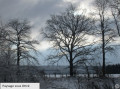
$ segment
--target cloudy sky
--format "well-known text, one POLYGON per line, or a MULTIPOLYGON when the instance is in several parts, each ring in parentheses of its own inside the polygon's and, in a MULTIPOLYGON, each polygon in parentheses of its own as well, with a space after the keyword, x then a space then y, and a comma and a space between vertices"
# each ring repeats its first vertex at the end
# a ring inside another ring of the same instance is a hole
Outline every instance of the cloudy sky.
MULTIPOLYGON (((50 18, 50 15, 55 14, 57 14, 64 11, 71 3, 79 8, 81 7, 85 9, 87 8, 87 12, 91 12, 92 7, 93 8, 91 4, 94 0, 0 0, 0 18, 3 22, 7 21, 11 19, 17 18, 22 19, 28 19, 31 23, 33 26, 32 31, 32 35, 31 33, 32 38, 38 38, 39 32, 45 25, 46 20, 50 18)), ((45 42, 47 41, 42 41, 39 47, 38 45, 37 47, 44 55, 49 52, 46 52, 47 48, 51 47, 50 46, 49 43, 45 42)), ((42 61, 39 62, 43 63, 44 61, 44 57, 42 57, 42 61)))
MULTIPOLYGON (((66 7, 72 3, 76 6, 80 6, 85 8, 88 7, 90 8, 91 7, 90 5, 91 1, 94 1, 92 0, 0 0, 0 16, 3 21, 15 18, 26 19, 30 20, 32 25, 34 26, 34 28, 33 32, 36 33, 37 33, 36 30, 40 30, 40 28, 44 26, 47 19, 49 19, 50 15, 52 14, 56 14, 61 12, 65 10, 66 7)), ((35 36, 34 34, 33 37, 35 36)))
MULTIPOLYGON (((38 31, 41 31, 39 30, 45 26, 45 24, 46 20, 50 18, 50 15, 55 14, 57 14, 64 11, 71 3, 77 7, 88 8, 88 7, 91 8, 91 2, 94 0, 0 0, 0 18, 3 22, 7 21, 11 19, 17 18, 22 19, 28 19, 31 23, 33 25, 32 32, 32 38, 34 38, 39 37, 36 35, 40 35, 38 33, 38 31)), ((40 47, 40 50, 43 50, 50 46, 45 42, 43 42, 42 41, 41 46, 45 46, 44 47, 40 47)), ((90 11, 89 9, 88 11, 90 11)))

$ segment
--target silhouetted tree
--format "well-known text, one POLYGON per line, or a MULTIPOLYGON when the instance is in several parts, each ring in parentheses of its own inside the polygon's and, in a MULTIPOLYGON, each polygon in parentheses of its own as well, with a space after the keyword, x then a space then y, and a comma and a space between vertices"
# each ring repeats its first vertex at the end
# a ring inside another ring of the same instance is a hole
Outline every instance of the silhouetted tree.
POLYGON ((9 80, 8 77, 10 77, 10 76, 12 72, 11 70, 11 66, 15 64, 15 57, 14 50, 12 50, 12 44, 5 39, 8 38, 8 32, 4 29, 6 29, 5 23, 4 25, 1 21, 0 26, 0 67, 2 70, 0 74, 0 76, 4 79, 0 80, 2 83, 2 81, 5 82, 9 80))
POLYGON ((109 4, 109 0, 95 0, 96 12, 97 13, 96 20, 98 22, 96 22, 98 26, 97 26, 100 31, 101 37, 102 41, 101 39, 102 45, 102 58, 103 62, 102 65, 103 63, 102 67, 103 77, 105 77, 105 63, 106 58, 105 54, 106 56, 106 51, 109 51, 113 49, 113 47, 108 47, 110 46, 106 45, 112 41, 114 36, 115 36, 113 28, 111 26, 111 20, 109 19, 108 8, 109 4))
POLYGON ((12 19, 14 20, 9 21, 7 25, 6 31, 8 32, 9 36, 9 37, 5 39, 10 42, 11 42, 12 46, 12 49, 15 50, 16 55, 16 59, 18 68, 19 70, 20 62, 21 61, 23 60, 23 62, 26 61, 32 62, 37 61, 35 57, 31 55, 31 53, 29 52, 36 51, 34 44, 35 44, 39 43, 35 40, 32 40, 30 36, 31 32, 30 29, 31 31, 31 26, 29 24, 27 20, 22 21, 17 19, 12 19), (33 59, 35 60, 30 60, 33 59))
POLYGON ((45 30, 43 30, 43 33, 45 38, 53 43, 53 48, 59 51, 56 55, 50 55, 48 59, 54 59, 59 58, 59 60, 65 57, 69 64, 70 68, 70 76, 73 76, 73 69, 74 63, 82 61, 84 61, 84 57, 90 53, 90 49, 91 45, 88 43, 86 41, 87 37, 86 34, 89 33, 90 30, 92 30, 93 26, 92 26, 94 22, 91 18, 85 16, 85 14, 84 10, 81 10, 81 13, 77 13, 77 12, 75 8, 76 7, 70 6, 67 10, 59 15, 52 15, 50 19, 48 20, 47 21, 47 26, 45 30), (89 44, 89 46, 87 45, 89 44))
POLYGON ((120 0, 111 0, 110 5, 111 10, 114 21, 114 23, 118 32, 119 37, 120 35, 120 0))

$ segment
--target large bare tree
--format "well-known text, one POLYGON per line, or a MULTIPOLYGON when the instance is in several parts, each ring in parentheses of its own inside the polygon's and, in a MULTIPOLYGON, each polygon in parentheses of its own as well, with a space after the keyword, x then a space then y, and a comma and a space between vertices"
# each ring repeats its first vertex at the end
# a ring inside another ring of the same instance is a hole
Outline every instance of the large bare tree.
POLYGON ((86 42, 86 39, 88 39, 86 35, 91 30, 93 26, 92 26, 94 21, 89 18, 85 16, 85 12, 82 9, 80 13, 77 13, 76 8, 72 6, 70 6, 70 7, 66 9, 66 11, 58 15, 52 15, 50 19, 48 21, 47 19, 47 24, 46 29, 43 30, 44 37, 48 40, 53 44, 53 48, 57 50, 58 50, 58 54, 54 53, 54 55, 50 55, 49 58, 50 59, 54 59, 58 58, 58 60, 57 61, 63 58, 64 60, 65 58, 68 62, 70 67, 70 76, 73 76, 74 72, 73 68, 75 63, 82 61, 84 61, 84 57, 90 53, 90 44, 86 42), (89 44, 89 46, 85 46, 89 44))

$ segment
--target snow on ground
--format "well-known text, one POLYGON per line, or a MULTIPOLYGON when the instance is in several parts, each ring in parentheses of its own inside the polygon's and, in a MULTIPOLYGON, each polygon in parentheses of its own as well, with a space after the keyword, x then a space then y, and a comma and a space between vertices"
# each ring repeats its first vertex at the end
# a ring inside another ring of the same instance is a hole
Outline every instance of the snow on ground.
POLYGON ((116 84, 120 85, 120 77, 114 78, 92 78, 90 79, 82 77, 76 77, 78 78, 73 77, 70 77, 66 78, 47 78, 45 79, 40 81, 41 89, 120 89, 120 88, 115 88, 116 84))

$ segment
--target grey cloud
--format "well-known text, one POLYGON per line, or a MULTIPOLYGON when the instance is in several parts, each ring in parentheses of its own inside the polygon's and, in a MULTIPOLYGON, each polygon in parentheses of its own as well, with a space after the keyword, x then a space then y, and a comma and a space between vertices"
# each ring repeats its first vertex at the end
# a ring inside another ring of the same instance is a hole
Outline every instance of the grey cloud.
MULTIPOLYGON (((26 18, 32 22, 34 26, 34 30, 37 31, 43 26, 44 26, 47 19, 49 19, 50 15, 53 14, 59 13, 65 10, 65 9, 69 4, 70 6, 70 1, 72 0, 65 0, 67 1, 63 0, 0 0, 0 15, 3 20, 7 20, 15 18, 26 19, 26 18)), ((76 6, 80 4, 79 3, 83 0, 76 0, 76 3, 74 3, 76 6)))
POLYGON ((40 0, 35 4, 31 2, 31 3, 24 2, 21 0, 0 0, 0 16, 7 19, 16 18, 20 17, 21 18, 26 18, 30 19, 28 18, 44 17, 44 18, 49 16, 50 14, 58 12, 63 9, 64 5, 63 7, 57 7, 57 4, 59 4, 63 2, 60 0, 40 0))
POLYGON ((55 14, 63 11, 68 5, 67 1, 66 3, 62 0, 0 0, 0 15, 3 20, 7 20, 15 18, 26 19, 26 18, 32 22, 35 28, 34 27, 34 31, 36 28, 36 31, 40 29, 42 25, 43 26, 44 25, 46 21, 49 17, 51 14, 55 14))
MULTIPOLYGON (((35 35, 38 35, 37 32, 38 34, 38 31, 42 28, 40 27, 44 27, 46 20, 49 19, 51 14, 56 14, 61 12, 65 10, 66 7, 71 4, 70 1, 72 0, 66 0, 68 1, 62 0, 0 0, 0 15, 3 21, 8 21, 9 19, 18 18, 22 19, 26 19, 30 20, 30 21, 33 25, 34 28, 32 29, 33 31, 31 32, 36 33, 35 35)), ((80 0, 76 0, 75 6, 80 5, 78 4, 82 1, 80 0)))
MULTIPOLYGON (((60 12, 64 10, 66 7, 65 2, 64 4, 62 0, 0 0, 0 15, 3 21, 8 21, 9 19, 18 18, 22 19, 26 19, 30 20, 31 23, 32 21, 34 28, 32 29, 33 35, 34 33, 38 33, 38 29, 39 31, 43 25, 45 25, 46 20, 48 19, 51 14, 55 14, 60 12), (58 5, 62 5, 61 7, 58 5)), ((34 34, 36 35, 38 34, 34 34)))

